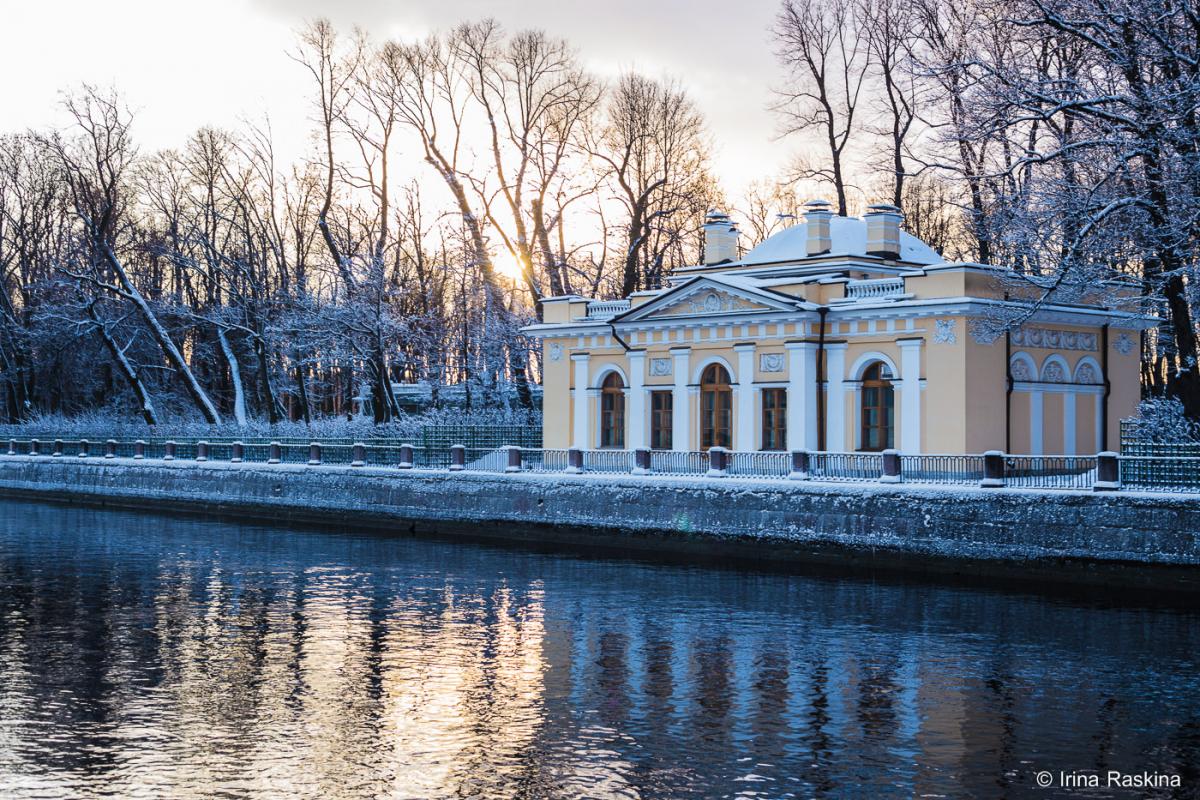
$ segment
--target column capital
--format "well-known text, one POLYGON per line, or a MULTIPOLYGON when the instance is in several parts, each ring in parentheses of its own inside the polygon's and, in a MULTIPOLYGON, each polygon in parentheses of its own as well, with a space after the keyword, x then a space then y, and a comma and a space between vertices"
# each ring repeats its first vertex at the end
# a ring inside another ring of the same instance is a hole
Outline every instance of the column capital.
POLYGON ((691 350, 691 346, 677 346, 669 348, 669 352, 673 355, 677 356, 690 354, 691 350))
POLYGON ((757 345, 753 342, 744 342, 733 345, 733 350, 736 352, 753 352, 757 345))
POLYGON ((918 348, 922 346, 924 342, 924 337, 911 337, 894 340, 896 345, 902 348, 918 348))
POLYGON ((829 342, 825 344, 825 350, 830 351, 845 351, 848 347, 848 343, 843 341, 837 342, 829 342))
POLYGON ((573 362, 586 362, 590 357, 590 353, 573 353, 570 357, 573 362))
POLYGON ((647 354, 646 350, 642 349, 636 350, 630 350, 625 354, 630 360, 637 358, 644 358, 647 354))
POLYGON ((819 342, 809 341, 786 341, 784 344, 785 349, 790 350, 816 350, 819 346, 819 342))

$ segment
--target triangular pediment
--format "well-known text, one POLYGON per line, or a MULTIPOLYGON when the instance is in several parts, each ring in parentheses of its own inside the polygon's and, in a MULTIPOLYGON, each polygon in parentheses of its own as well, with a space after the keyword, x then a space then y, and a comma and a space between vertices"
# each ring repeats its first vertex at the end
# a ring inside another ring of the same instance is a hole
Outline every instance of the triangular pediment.
POLYGON ((797 310, 804 303, 774 293, 750 287, 733 286, 709 277, 697 277, 620 316, 618 321, 625 322, 688 317, 703 317, 791 311, 797 310))

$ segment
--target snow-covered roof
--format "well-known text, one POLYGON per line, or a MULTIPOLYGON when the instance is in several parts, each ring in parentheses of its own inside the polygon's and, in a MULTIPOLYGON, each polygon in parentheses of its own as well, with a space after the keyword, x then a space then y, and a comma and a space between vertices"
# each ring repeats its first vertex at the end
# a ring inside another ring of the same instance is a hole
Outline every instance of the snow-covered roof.
MULTIPOLYGON (((807 224, 800 222, 768 238, 741 258, 735 265, 756 265, 801 260, 807 258, 807 224)), ((852 217, 833 216, 830 222, 832 246, 829 255, 866 255, 867 225, 864 220, 852 217)), ((940 264, 944 260, 936 251, 917 238, 901 230, 901 260, 922 265, 940 264)))

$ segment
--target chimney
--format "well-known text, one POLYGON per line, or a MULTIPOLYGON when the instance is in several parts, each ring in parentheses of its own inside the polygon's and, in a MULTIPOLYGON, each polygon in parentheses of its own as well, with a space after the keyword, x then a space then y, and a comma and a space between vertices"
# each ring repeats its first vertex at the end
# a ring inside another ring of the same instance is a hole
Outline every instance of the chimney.
POLYGON ((808 256, 815 256, 829 253, 832 249, 831 230, 831 219, 833 215, 828 202, 823 200, 812 200, 805 204, 806 211, 804 216, 807 230, 807 243, 806 252, 808 256))
POLYGON ((726 262, 736 261, 738 257, 738 244, 739 232, 729 216, 715 209, 711 209, 706 216, 703 228, 704 244, 704 265, 714 265, 726 262))
POLYGON ((903 219, 903 215, 900 209, 890 204, 877 204, 869 206, 864 218, 867 228, 866 254, 897 261, 900 257, 900 225, 903 219))

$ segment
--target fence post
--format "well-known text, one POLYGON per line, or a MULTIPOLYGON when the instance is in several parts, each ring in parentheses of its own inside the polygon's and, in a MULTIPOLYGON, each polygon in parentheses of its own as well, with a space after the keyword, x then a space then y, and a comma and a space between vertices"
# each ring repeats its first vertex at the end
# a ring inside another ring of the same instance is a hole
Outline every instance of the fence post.
POLYGON ((244 457, 244 443, 240 441, 234 441, 231 446, 231 454, 230 463, 239 463, 243 461, 244 457))
POLYGON ((90 453, 90 442, 86 439, 81 439, 79 443, 79 447, 78 458, 87 458, 90 453))
POLYGON ((135 441, 134 448, 134 454, 133 458, 136 460, 144 459, 145 453, 146 442, 139 439, 135 441))
POLYGON ((635 460, 634 467, 631 474, 640 475, 645 475, 651 473, 651 451, 646 448, 638 448, 634 450, 635 460))
POLYGON ((894 449, 885 449, 882 453, 882 474, 880 480, 883 483, 898 483, 902 481, 902 469, 900 455, 899 451, 894 449))
POLYGON ((54 439, 54 448, 52 453, 52 457, 61 457, 63 453, 63 440, 59 439, 54 439))
POLYGON ((993 450, 983 453, 984 465, 984 476, 980 485, 984 488, 997 488, 1006 486, 1005 465, 1005 455, 1002 451, 993 450))
POLYGON ((10 438, 9 442, 8 455, 16 455, 17 442, 16 439, 10 438))
POLYGON ((577 474, 583 472, 583 453, 581 449, 570 448, 568 451, 568 465, 564 472, 568 474, 577 474))
POLYGON ((510 445, 505 448, 507 451, 507 464, 505 469, 505 473, 520 472, 522 468, 522 452, 519 446, 510 445))
POLYGON ((794 480, 808 480, 810 476, 809 471, 809 452, 801 450, 796 450, 791 452, 791 470, 787 478, 794 480))
POLYGON ((351 467, 361 467, 365 466, 366 458, 366 447, 364 443, 360 442, 353 443, 351 467))
POLYGON ((451 458, 450 471, 461 471, 465 469, 465 453, 466 449, 464 445, 458 444, 450 446, 451 458))
POLYGON ((401 469, 411 469, 413 466, 413 445, 409 444, 401 444, 400 449, 400 460, 398 466, 401 469))
POLYGON ((105 451, 104 458, 111 459, 116 457, 117 442, 113 439, 107 439, 105 446, 105 451))
POLYGON ((208 442, 202 440, 197 442, 196 447, 196 455, 195 460, 198 462, 205 462, 208 460, 209 446, 208 442))
POLYGON ((1119 456, 1116 452, 1105 451, 1097 454, 1097 470, 1096 479, 1093 486, 1093 491, 1114 491, 1120 489, 1121 484, 1120 479, 1119 456))
POLYGON ((29 455, 34 456, 40 455, 40 444, 39 440, 35 439, 31 439, 29 446, 29 455))
POLYGON ((277 464, 281 463, 282 457, 282 448, 280 442, 276 441, 272 441, 269 445, 269 453, 268 464, 277 464))
POLYGON ((322 461, 322 448, 320 443, 316 442, 310 442, 309 458, 308 465, 313 466, 321 465, 322 461))
POLYGON ((163 460, 174 460, 176 453, 176 443, 173 441, 167 440, 164 445, 164 453, 163 460))
POLYGON ((706 474, 707 477, 728 477, 728 452, 725 448, 717 446, 709 448, 709 468, 706 474))

